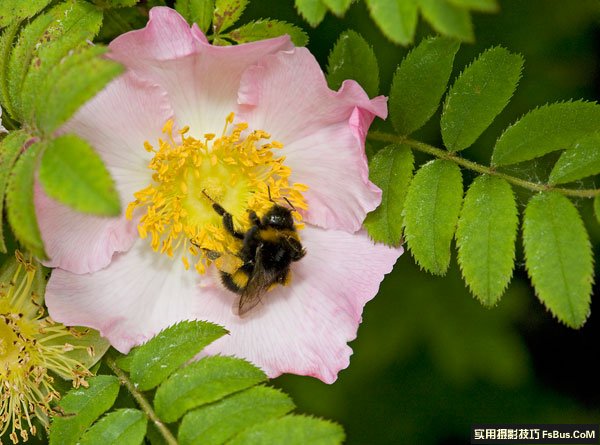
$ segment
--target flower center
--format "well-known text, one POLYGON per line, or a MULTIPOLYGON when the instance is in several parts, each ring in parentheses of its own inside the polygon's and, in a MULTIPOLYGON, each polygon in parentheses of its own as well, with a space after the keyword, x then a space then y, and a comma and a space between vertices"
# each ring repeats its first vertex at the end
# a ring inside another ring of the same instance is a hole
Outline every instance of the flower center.
POLYGON ((159 139, 157 148, 145 141, 145 149, 155 154, 148 167, 153 171, 152 184, 134 194, 135 200, 129 204, 126 213, 127 218, 132 219, 135 210, 141 208, 146 209, 138 225, 138 231, 141 238, 149 238, 154 251, 166 254, 170 257, 180 256, 186 270, 192 263, 198 273, 204 273, 207 267, 215 258, 214 253, 234 253, 240 250, 242 241, 236 238, 224 227, 223 219, 212 206, 216 203, 232 216, 236 231, 245 233, 250 227, 249 212, 253 211, 259 216, 263 215, 276 203, 289 206, 296 221, 303 219, 296 209, 308 209, 302 194, 308 187, 300 183, 289 184, 291 169, 284 165, 285 157, 275 155, 274 151, 283 147, 281 143, 269 140, 271 135, 261 130, 248 131, 247 123, 233 124, 234 113, 227 116, 222 135, 206 134, 201 140, 188 135, 190 128, 186 126, 173 135, 173 120, 168 120, 163 129, 166 139, 159 139))

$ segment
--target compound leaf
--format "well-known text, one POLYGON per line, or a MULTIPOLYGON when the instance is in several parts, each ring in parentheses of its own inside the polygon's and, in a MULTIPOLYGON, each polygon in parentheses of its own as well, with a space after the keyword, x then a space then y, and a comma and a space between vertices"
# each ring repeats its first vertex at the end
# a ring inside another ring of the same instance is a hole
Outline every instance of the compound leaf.
POLYGON ((177 369, 196 355, 206 346, 228 332, 220 326, 211 323, 198 321, 183 321, 164 330, 134 351, 131 363, 131 378, 140 390, 147 390, 156 387, 177 369))
POLYGON ((458 260, 464 279, 475 296, 485 305, 490 306, 495 304, 503 293, 511 278, 514 265, 516 239, 518 227, 517 209, 514 195, 510 185, 503 179, 482 174, 471 185, 466 194, 457 227, 456 238, 458 249, 458 260))
POLYGON ((6 247, 4 239, 3 230, 4 221, 3 216, 5 194, 9 177, 14 165, 18 158, 26 142, 31 137, 23 131, 16 131, 8 134, 0 143, 0 252, 6 253, 6 247))
POLYGON ((417 0, 366 0, 368 9, 373 20, 377 25, 385 36, 393 42, 398 44, 405 45, 412 43, 417 24, 418 16, 417 0))
POLYGON ((213 14, 215 7, 215 0, 177 0, 175 3, 175 8, 188 22, 197 24, 205 34, 209 29, 213 18, 213 14))
POLYGON ((44 248, 36 218, 34 202, 34 178, 38 157, 45 146, 43 142, 36 142, 27 148, 23 154, 18 158, 10 175, 8 181, 6 196, 7 213, 8 219, 17 240, 29 250, 38 258, 46 258, 44 248))
POLYGON ((246 361, 238 358, 221 356, 211 356, 202 359, 174 373, 157 389, 154 401, 156 412, 160 418, 170 423, 180 418, 187 411, 202 405, 216 401, 230 394, 250 387, 267 379, 263 371, 246 361))
POLYGON ((452 69, 455 55, 459 48, 459 43, 453 39, 438 37, 423 40, 420 44, 405 57, 394 76, 390 92, 390 117, 395 128, 401 135, 407 135, 418 129, 427 122, 437 109, 448 82, 452 69))
POLYGON ((116 216, 120 214, 120 199, 110 175, 99 156, 87 142, 74 134, 65 134, 49 142, 41 160, 39 179, 46 193, 57 200, 79 211, 100 215, 111 216, 116 216))
POLYGON ((20 21, 24 19, 32 17, 48 5, 51 0, 2 0, 0 3, 0 28, 4 27, 14 22, 20 21))
POLYGON ((218 34, 234 25, 238 21, 248 4, 249 0, 216 0, 212 23, 213 23, 213 29, 215 34, 218 34))
POLYGON ((325 16, 327 11, 326 5, 320 0, 295 0, 295 6, 299 14, 313 27, 315 27, 321 23, 325 16))
POLYGON ((507 128, 497 141, 492 156, 492 165, 508 165, 536 158, 557 150, 570 148, 579 140, 600 130, 600 106, 595 103, 580 101, 574 102, 556 103, 543 106, 528 113, 513 125, 507 128))
POLYGON ((352 79, 358 82, 364 89, 370 97, 377 96, 379 87, 379 70, 377 60, 374 52, 370 45, 363 39, 361 35, 351 30, 341 34, 328 57, 327 74, 328 85, 331 89, 338 90, 345 79, 352 79))
POLYGON ((447 148, 451 151, 463 150, 471 145, 492 122, 497 115, 503 110, 514 92, 520 78, 523 60, 520 55, 513 54, 501 47, 495 47, 484 52, 469 66, 461 74, 450 89, 445 102, 441 122, 442 137, 447 148))
POLYGON ((257 386, 225 398, 215 403, 209 404, 190 412, 184 416, 178 434, 178 439, 181 445, 190 445, 200 443, 207 445, 219 445, 224 443, 240 432, 256 424, 275 418, 283 416, 294 409, 294 404, 287 395, 276 389, 263 386, 257 386))
POLYGON ((81 438, 80 445, 104 445, 108 444, 131 445, 138 445, 142 443, 146 434, 147 420, 144 413, 136 409, 121 409, 112 412, 106 415, 86 431, 81 438))
POLYGON ((585 138, 577 142, 572 149, 565 151, 560 157, 554 166, 550 174, 549 179, 549 184, 560 184, 575 181, 593 175, 600 173, 600 137, 596 134, 585 138))
POLYGON ((397 245, 401 242, 402 226, 402 213, 407 190, 413 175, 414 157, 409 147, 404 145, 391 145, 377 152, 370 163, 369 170, 370 180, 382 189, 382 201, 378 208, 367 215, 364 224, 372 240, 390 245, 397 245))
POLYGON ((261 19, 246 24, 228 33, 227 36, 237 43, 245 43, 277 37, 288 33, 295 46, 305 46, 308 42, 308 36, 302 29, 294 25, 281 21, 266 19, 261 19))
POLYGON ((403 215, 404 219, 404 233, 407 244, 418 264, 424 269, 436 275, 442 275, 446 273, 450 260, 450 246, 455 230, 462 202, 463 190, 460 168, 453 162, 442 160, 435 160, 426 164, 418 170, 409 187, 406 198, 403 215))
POLYGON ((523 237, 526 267, 538 297, 555 316, 569 327, 578 328, 582 326, 589 315, 593 276, 593 262, 592 251, 588 235, 577 209, 569 199, 557 192, 546 192, 534 196, 529 202, 525 211, 523 225, 523 237))
POLYGON ((327 7, 331 11, 338 16, 342 16, 349 8, 353 0, 321 0, 327 7))
POLYGON ((229 445, 255 445, 271 443, 273 444, 300 445, 308 444, 315 445, 336 445, 340 444, 344 441, 345 435, 342 428, 338 425, 334 423, 320 419, 297 415, 289 415, 278 419, 274 419, 264 423, 258 424, 244 431, 229 442, 229 445))
POLYGON ((88 379, 89 388, 83 388, 73 389, 64 396, 59 405, 67 415, 61 417, 57 416, 53 417, 49 435, 50 445, 75 445, 83 433, 90 425, 114 404, 119 391, 119 381, 115 376, 101 375, 88 379))
POLYGON ((431 25, 435 30, 444 35, 457 38, 463 41, 470 42, 474 41, 474 35, 472 22, 468 10, 460 8, 445 0, 418 0, 422 15, 431 25))

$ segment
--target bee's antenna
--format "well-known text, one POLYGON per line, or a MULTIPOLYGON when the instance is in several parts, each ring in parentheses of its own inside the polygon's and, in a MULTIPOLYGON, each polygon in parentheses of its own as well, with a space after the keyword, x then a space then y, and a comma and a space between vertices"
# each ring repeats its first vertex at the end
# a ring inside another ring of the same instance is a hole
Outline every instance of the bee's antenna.
POLYGON ((204 188, 202 191, 202 192, 207 199, 208 199, 214 204, 216 203, 206 192, 204 188))
POLYGON ((268 193, 269 201, 274 202, 271 196, 270 187, 271 186, 267 185, 267 189, 268 193))
POLYGON ((293 205, 289 200, 287 197, 283 197, 283 198, 292 209, 292 210, 296 211, 296 209, 293 205))

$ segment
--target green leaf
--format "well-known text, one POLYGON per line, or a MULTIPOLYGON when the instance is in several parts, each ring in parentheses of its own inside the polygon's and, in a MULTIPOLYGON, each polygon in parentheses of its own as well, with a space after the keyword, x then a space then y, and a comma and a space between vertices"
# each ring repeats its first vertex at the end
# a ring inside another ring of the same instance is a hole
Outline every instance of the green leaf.
POLYGON ((36 218, 34 203, 34 176, 37 165, 38 156, 44 147, 43 143, 37 142, 29 146, 26 150, 17 160, 8 181, 6 196, 7 217, 17 240, 37 257, 41 259, 46 257, 42 240, 36 218))
POLYGON ((25 143, 31 137, 23 131, 16 131, 8 134, 4 139, 0 141, 0 252, 6 253, 6 248, 3 231, 4 219, 3 220, 4 200, 9 176, 18 157, 25 143))
POLYGON ((235 357, 211 356, 202 359, 174 373, 157 389, 154 401, 154 405, 158 416, 168 423, 176 421, 189 410, 208 403, 214 402, 230 394, 250 387, 268 379, 263 371, 246 361, 235 357))
POLYGON ((600 195, 596 195, 596 196, 593 203, 594 211, 597 221, 600 223, 600 195))
POLYGON ((120 212, 120 199, 110 175, 99 156, 87 142, 73 134, 65 134, 49 142, 41 160, 39 178, 45 192, 53 198, 81 212, 107 216, 118 216, 120 212))
POLYGON ((140 390, 147 390, 157 386, 177 369, 196 355, 206 346, 227 333, 225 329, 212 323, 197 321, 183 321, 164 330, 134 351, 131 366, 131 378, 140 390))
POLYGON ((46 134, 51 133, 59 127, 77 111, 81 105, 90 99, 117 75, 123 72, 123 68, 119 63, 97 57, 107 51, 102 46, 92 46, 81 49, 64 60, 50 71, 43 90, 37 97, 34 109, 37 127, 46 134))
POLYGON ((468 11, 457 7, 445 0, 418 0, 421 11, 424 17, 431 25, 435 30, 444 35, 457 38, 463 41, 470 42, 474 41, 473 27, 470 15, 468 11))
POLYGON ((218 34, 234 25, 238 21, 248 4, 249 0, 216 0, 213 18, 212 20, 214 33, 218 34))
POLYGON ((496 0, 449 0, 450 3, 460 8, 465 8, 482 12, 496 12, 500 9, 496 0))
POLYGON ((42 90, 49 87, 45 82, 48 76, 49 71, 74 49, 81 46, 88 46, 87 40, 91 40, 98 32, 102 23, 102 11, 96 7, 86 2, 70 0, 51 10, 53 20, 44 33, 43 38, 36 45, 28 72, 23 82, 20 98, 23 118, 29 120, 33 111, 35 100, 42 90))
POLYGON ((379 88, 379 70, 377 60, 374 52, 370 45, 363 39, 361 35, 351 30, 341 34, 329 55, 327 69, 327 78, 330 89, 338 90, 345 79, 352 79, 358 82, 364 89, 370 97, 377 96, 379 88))
POLYGON ((331 11, 338 16, 342 16, 349 8, 353 0, 321 0, 327 7, 331 11))
POLYGON ((334 423, 320 419, 310 417, 295 415, 289 415, 282 418, 273 420, 256 425, 236 436, 228 445, 251 445, 274 444, 299 445, 311 444, 312 445, 335 445, 343 443, 345 436, 343 429, 338 425, 334 423))
POLYGON ((450 246, 455 230, 462 202, 463 193, 461 172, 458 166, 453 162, 442 160, 435 160, 426 164, 418 170, 409 187, 405 202, 403 215, 404 219, 404 233, 407 244, 418 264, 424 269, 436 275, 444 275, 448 268, 450 260, 450 246))
POLYGON ((577 142, 572 149, 565 151, 558 160, 550 173, 549 184, 560 184, 575 181, 593 175, 600 174, 600 136, 596 134, 585 138, 577 142))
POLYGON ((417 0, 366 0, 371 17, 386 37, 396 44, 407 45, 412 43, 417 24, 418 17, 417 0))
POLYGON ((178 4, 187 5, 187 15, 183 14, 186 19, 191 23, 196 23, 205 34, 210 28, 215 7, 215 0, 177 0, 174 7, 178 8, 178 4))
POLYGON ((495 47, 484 52, 469 66, 461 74, 450 89, 445 102, 441 122, 442 137, 447 148, 451 151, 457 151, 462 150, 470 146, 492 122, 508 103, 519 81, 523 64, 523 58, 519 55, 513 54, 501 47, 495 47))
POLYGON ((407 191, 413 175, 414 157, 409 147, 404 145, 391 145, 377 152, 371 161, 369 167, 370 180, 382 189, 382 200, 380 206, 375 210, 369 213, 364 221, 364 225, 372 239, 377 242, 381 242, 390 245, 400 245, 403 221, 402 212, 407 191))
POLYGON ((405 57, 394 76, 390 92, 390 99, 389 103, 390 117, 395 128, 401 135, 407 135, 418 129, 427 122, 437 109, 448 82, 452 69, 455 55, 460 45, 457 41, 448 38, 438 37, 423 40, 420 44, 405 57))
POLYGON ((104 445, 108 444, 131 445, 138 445, 142 443, 146 434, 147 420, 144 414, 140 411, 136 409, 121 409, 110 413, 105 416, 85 432, 81 438, 80 445, 104 445))
POLYGON ((593 272, 593 257, 588 235, 577 209, 569 199, 557 192, 546 192, 534 196, 526 207, 523 224, 523 237, 526 267, 538 297, 555 316, 569 327, 578 328, 583 325, 590 312, 590 295, 592 290, 593 272))
POLYGON ((308 36, 302 29, 294 25, 280 21, 268 19, 261 19, 246 24, 228 33, 227 36, 238 43, 245 43, 277 37, 288 33, 295 46, 305 46, 308 42, 308 36))
POLYGON ((49 435, 50 445, 75 445, 83 433, 91 424, 113 405, 119 392, 119 381, 115 376, 101 375, 88 379, 89 388, 73 389, 64 396, 59 405, 67 415, 61 417, 57 416, 53 417, 49 435))
POLYGON ((458 249, 458 260, 464 279, 475 296, 486 306, 493 306, 504 292, 512 276, 515 256, 515 244, 518 227, 517 207, 511 186, 503 179, 482 174, 473 182, 466 194, 457 227, 456 238, 458 249))
MULTIPOLYGON (((43 343, 47 346, 63 345, 67 343, 75 348, 72 350, 64 352, 65 356, 77 361, 89 369, 103 356, 110 346, 110 344, 107 339, 101 336, 99 332, 93 329, 81 327, 69 327, 69 331, 72 335, 68 337, 61 336, 50 339, 46 339, 43 343)), ((66 380, 72 380, 72 374, 67 370, 65 371, 55 370, 56 373, 66 380)))
POLYGON ((137 4, 139 0, 92 0, 94 4, 104 9, 114 9, 118 8, 131 7, 137 4))
POLYGON ((313 27, 315 27, 321 23, 324 18, 327 11, 327 8, 324 3, 320 0, 295 0, 295 6, 299 14, 313 27))
POLYGON ((48 5, 51 0, 2 0, 0 3, 0 28, 4 27, 11 23, 20 21, 24 19, 32 17, 48 5))
POLYGON ((5 63, 10 60, 10 56, 13 49, 14 41, 20 28, 20 23, 16 22, 3 31, 0 40, 0 60, 4 62, 0 64, 0 102, 5 110, 14 117, 15 113, 11 105, 8 83, 9 75, 9 63, 5 63))
POLYGON ((492 157, 492 165, 508 165, 536 158, 556 150, 571 148, 577 141, 596 132, 600 131, 600 106, 595 103, 576 101, 577 102, 556 103, 544 106, 531 111, 514 124, 506 129, 496 143, 492 157))
POLYGON ((184 416, 178 434, 178 440, 181 445, 201 444, 206 445, 219 445, 225 443, 234 436, 245 429, 273 418, 278 418, 292 411, 295 407, 289 396, 274 388, 257 386, 233 395, 218 402, 207 405, 190 412, 184 416))

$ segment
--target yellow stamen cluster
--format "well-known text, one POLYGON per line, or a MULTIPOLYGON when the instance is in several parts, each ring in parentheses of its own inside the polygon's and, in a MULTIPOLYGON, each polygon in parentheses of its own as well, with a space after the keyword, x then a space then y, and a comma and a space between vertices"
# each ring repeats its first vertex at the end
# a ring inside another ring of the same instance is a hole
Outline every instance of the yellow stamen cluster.
MULTIPOLYGON (((17 261, 11 269, 5 269, 3 278, 8 274, 8 282, 0 282, 0 438, 10 430, 9 438, 16 444, 21 439, 27 442, 29 434, 36 435, 35 417, 45 426, 48 426, 48 417, 54 414, 50 404, 61 397, 53 386, 53 378, 49 372, 72 379, 74 387, 88 386, 84 379, 91 374, 84 365, 70 357, 67 352, 84 347, 72 345, 74 337, 81 336, 79 332, 71 330, 45 316, 43 308, 38 302, 41 297, 33 290, 35 275, 40 273, 33 262, 26 260, 20 253, 16 252, 17 261)), ((88 354, 93 354, 93 350, 88 350, 88 354)))
POLYGON ((186 269, 193 263, 198 273, 204 273, 208 264, 214 259, 213 253, 234 252, 239 248, 239 242, 224 229, 222 219, 213 208, 213 203, 217 203, 233 216, 236 229, 244 233, 249 227, 248 211, 252 210, 261 216, 275 204, 292 205, 294 218, 301 222, 301 216, 295 209, 307 209, 302 193, 308 189, 304 184, 289 184, 291 169, 284 164, 285 157, 275 155, 273 150, 282 148, 282 144, 275 141, 267 142, 271 135, 261 130, 249 131, 246 123, 233 124, 234 116, 232 112, 227 118, 221 137, 216 138, 215 134, 205 134, 202 140, 188 135, 190 127, 184 127, 173 135, 173 121, 168 121, 163 130, 167 138, 158 140, 158 150, 146 141, 145 149, 155 154, 148 167, 153 171, 153 184, 135 193, 135 200, 128 205, 126 216, 132 219, 137 208, 146 209, 137 227, 141 238, 150 238, 153 250, 171 256, 180 255, 186 269))

